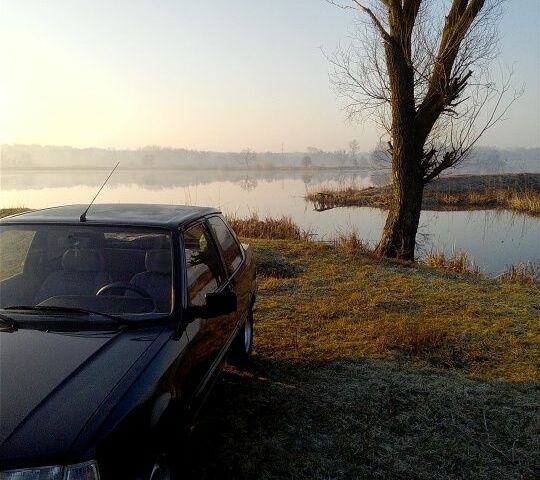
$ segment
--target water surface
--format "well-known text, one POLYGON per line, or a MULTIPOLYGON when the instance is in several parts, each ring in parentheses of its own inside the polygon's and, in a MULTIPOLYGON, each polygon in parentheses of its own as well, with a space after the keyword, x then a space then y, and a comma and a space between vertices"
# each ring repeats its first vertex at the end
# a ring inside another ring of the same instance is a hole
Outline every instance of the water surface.
MULTIPOLYGON (((348 173, 331 170, 310 172, 286 171, 254 172, 205 170, 123 170, 119 169, 113 176, 98 198, 99 203, 132 202, 205 205, 219 207, 225 212, 242 216, 255 212, 262 216, 290 215, 302 228, 311 230, 321 240, 330 240, 337 232, 355 229, 362 238, 373 244, 378 240, 386 217, 386 212, 378 209, 362 207, 338 208, 318 213, 304 198, 307 191, 326 185, 353 185, 361 186, 380 185, 386 182, 386 174, 371 171, 348 173)), ((540 221, 532 217, 505 211, 481 210, 473 211, 439 212, 426 211, 421 214, 418 242, 418 250, 420 254, 433 250, 442 250, 448 253, 455 249, 467 251, 479 268, 489 274, 498 274, 509 265, 525 261, 540 262, 540 221)), ((6 170, 1 173, 0 194, 0 207, 24 206, 36 208, 73 203, 85 203, 91 199, 108 173, 102 170, 62 170, 10 171, 6 170)))

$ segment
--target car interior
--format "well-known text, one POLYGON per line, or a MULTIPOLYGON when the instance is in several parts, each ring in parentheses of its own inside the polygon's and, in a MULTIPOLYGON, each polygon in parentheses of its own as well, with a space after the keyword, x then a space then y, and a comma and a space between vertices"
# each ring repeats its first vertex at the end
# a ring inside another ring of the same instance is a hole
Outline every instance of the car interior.
POLYGON ((2 292, 0 300, 2 307, 13 305, 35 305, 83 308, 106 313, 169 313, 171 308, 172 288, 172 259, 170 234, 158 232, 111 231, 89 228, 80 229, 47 227, 37 230, 22 262, 22 271, 2 281, 0 285, 2 292))

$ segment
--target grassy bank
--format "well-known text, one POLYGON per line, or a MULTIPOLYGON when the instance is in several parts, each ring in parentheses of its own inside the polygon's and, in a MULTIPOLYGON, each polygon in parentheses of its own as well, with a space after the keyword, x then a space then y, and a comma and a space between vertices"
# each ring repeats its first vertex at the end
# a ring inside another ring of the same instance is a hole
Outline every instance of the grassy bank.
MULTIPOLYGON (((432 210, 495 209, 496 208, 512 210, 538 216, 540 215, 540 174, 509 174, 507 175, 466 175, 441 178, 426 185, 424 192, 423 209, 432 210)), ((379 208, 388 208, 392 198, 391 190, 389 186, 360 189, 350 186, 345 187, 327 188, 308 193, 306 198, 314 204, 317 210, 323 210, 343 206, 369 206, 379 208)))
POLYGON ((260 294, 256 306, 254 362, 244 370, 226 369, 186 446, 190 478, 268 479, 441 478, 534 478, 539 465, 538 440, 540 310, 538 286, 507 284, 467 276, 449 275, 426 267, 414 268, 378 261, 330 246, 301 241, 249 240, 255 245, 260 267, 260 294))

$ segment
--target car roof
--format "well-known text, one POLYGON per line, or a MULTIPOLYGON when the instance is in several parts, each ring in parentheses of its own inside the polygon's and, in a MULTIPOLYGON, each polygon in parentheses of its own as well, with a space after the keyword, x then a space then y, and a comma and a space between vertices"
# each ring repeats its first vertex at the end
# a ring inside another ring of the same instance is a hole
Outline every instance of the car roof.
MULTIPOLYGON (((142 204, 95 204, 90 207, 86 216, 86 224, 127 225, 160 227, 173 228, 209 214, 222 213, 215 208, 180 205, 142 204)), ((65 224, 81 223, 80 217, 88 205, 78 204, 54 207, 38 210, 34 210, 13 215, 0 220, 0 223, 32 223, 65 224)))

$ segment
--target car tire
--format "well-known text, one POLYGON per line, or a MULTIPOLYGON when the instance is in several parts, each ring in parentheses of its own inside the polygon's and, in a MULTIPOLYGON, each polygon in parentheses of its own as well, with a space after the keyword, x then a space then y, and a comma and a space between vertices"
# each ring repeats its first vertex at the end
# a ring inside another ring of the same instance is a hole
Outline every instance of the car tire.
POLYGON ((252 308, 250 306, 246 320, 238 333, 232 344, 228 360, 230 364, 237 366, 244 366, 249 360, 251 355, 253 344, 253 313, 252 308))

